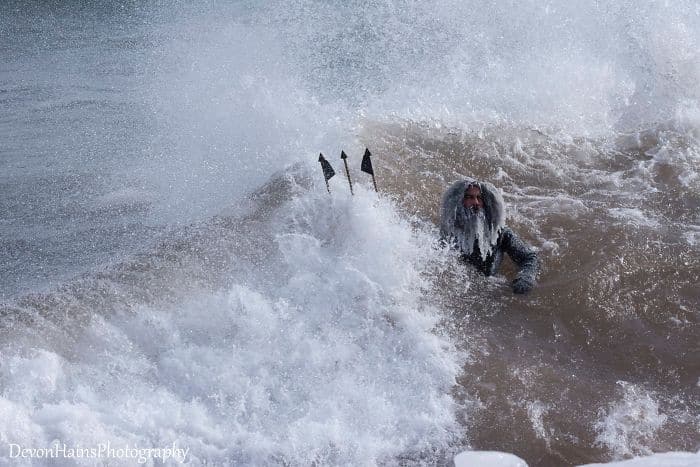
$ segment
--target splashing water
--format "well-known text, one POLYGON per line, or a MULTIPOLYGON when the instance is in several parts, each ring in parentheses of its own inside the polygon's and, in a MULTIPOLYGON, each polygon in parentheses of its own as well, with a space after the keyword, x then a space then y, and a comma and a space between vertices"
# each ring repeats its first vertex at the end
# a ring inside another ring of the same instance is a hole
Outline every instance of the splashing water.
POLYGON ((41 447, 58 439, 71 444, 189 445, 192 462, 375 464, 449 462, 452 453, 467 447, 513 452, 534 465, 570 465, 663 450, 694 450, 698 445, 698 321, 700 269, 699 18, 696 2, 580 2, 570 5, 537 2, 423 1, 189 3, 175 0, 146 5, 126 1, 94 6, 49 2, 33 5, 11 0, 0 4, 0 126, 5 137, 0 152, 0 457, 7 461, 10 442, 41 447), (464 176, 491 182, 502 190, 508 207, 506 223, 538 249, 544 265, 537 289, 529 297, 513 298, 507 284, 515 269, 506 263, 500 276, 483 279, 434 246, 442 191, 464 176), (315 160, 319 151, 338 169, 340 149, 346 150, 358 193, 352 198, 342 177, 332 177, 328 196, 315 160), (364 146, 372 148, 381 196, 372 195, 357 168, 364 146))

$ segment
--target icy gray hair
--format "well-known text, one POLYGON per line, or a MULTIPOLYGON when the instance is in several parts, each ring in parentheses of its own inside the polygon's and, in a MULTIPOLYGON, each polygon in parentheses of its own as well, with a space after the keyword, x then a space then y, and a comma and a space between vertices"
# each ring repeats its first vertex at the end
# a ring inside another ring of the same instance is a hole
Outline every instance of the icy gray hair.
POLYGON ((440 227, 441 237, 448 242, 452 242, 461 248, 464 253, 468 254, 472 253, 475 239, 477 240, 481 254, 484 259, 490 254, 498 239, 500 233, 505 224, 505 204, 499 190, 488 182, 480 182, 470 178, 455 182, 449 187, 443 196, 442 202, 440 227), (464 212, 463 200, 467 189, 472 186, 480 189, 483 205, 483 225, 476 230, 473 226, 464 226, 464 219, 473 217, 476 221, 477 217, 464 212))

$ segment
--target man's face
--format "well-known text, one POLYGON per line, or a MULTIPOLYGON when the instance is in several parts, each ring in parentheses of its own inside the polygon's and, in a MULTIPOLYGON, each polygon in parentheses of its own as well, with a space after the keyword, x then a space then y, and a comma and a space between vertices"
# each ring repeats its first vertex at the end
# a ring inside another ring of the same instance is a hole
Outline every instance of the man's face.
POLYGON ((463 201, 463 206, 476 212, 483 208, 483 202, 480 189, 475 186, 471 186, 466 190, 463 201))

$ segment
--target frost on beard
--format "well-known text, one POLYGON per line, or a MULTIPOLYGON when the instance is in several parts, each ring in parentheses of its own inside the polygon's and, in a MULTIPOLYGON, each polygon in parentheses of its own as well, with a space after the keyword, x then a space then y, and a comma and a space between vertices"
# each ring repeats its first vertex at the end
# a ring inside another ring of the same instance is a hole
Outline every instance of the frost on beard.
POLYGON ((468 255, 473 254, 475 243, 479 248, 482 260, 486 260, 491 253, 498 240, 499 235, 505 224, 505 207, 503 199, 499 191, 492 185, 486 182, 478 182, 472 179, 466 179, 454 183, 445 193, 443 197, 441 213, 441 236, 445 241, 452 242, 468 255), (477 186, 481 192, 483 203, 483 208, 476 211, 463 207, 464 192, 471 186, 477 186))

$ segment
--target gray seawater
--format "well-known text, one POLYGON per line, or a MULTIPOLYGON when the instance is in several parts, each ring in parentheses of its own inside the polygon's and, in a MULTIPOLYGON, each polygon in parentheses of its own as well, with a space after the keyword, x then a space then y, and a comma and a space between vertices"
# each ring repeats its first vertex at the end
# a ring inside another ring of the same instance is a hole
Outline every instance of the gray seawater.
POLYGON ((124 445, 147 447, 186 445, 195 464, 448 464, 451 455, 466 448, 511 451, 534 465, 572 465, 671 450, 697 450, 700 445, 700 331, 700 143, 700 15, 694 2, 561 5, 536 2, 441 2, 174 2, 4 2, 0 8, 0 436, 0 459, 11 459, 10 443, 43 448, 58 440, 73 446, 124 445), (507 280, 514 268, 491 281, 477 276, 433 244, 440 191, 462 175, 484 178, 502 188, 509 207, 508 223, 540 251, 544 265, 537 290, 525 298, 511 295, 507 280), (373 150, 381 195, 375 195, 358 162, 365 145, 373 150), (341 178, 340 149, 348 151, 358 193, 352 198, 341 178), (338 172, 327 195, 316 160, 322 150, 338 172))
POLYGON ((57 3, 31 6, 20 2, 6 2, 2 9, 2 125, 3 135, 2 170, 2 297, 8 300, 26 292, 51 286, 134 248, 154 234, 145 214, 148 201, 138 197, 145 182, 128 170, 148 156, 152 119, 149 107, 143 100, 148 38, 134 17, 115 6, 111 9, 94 9, 57 3))

